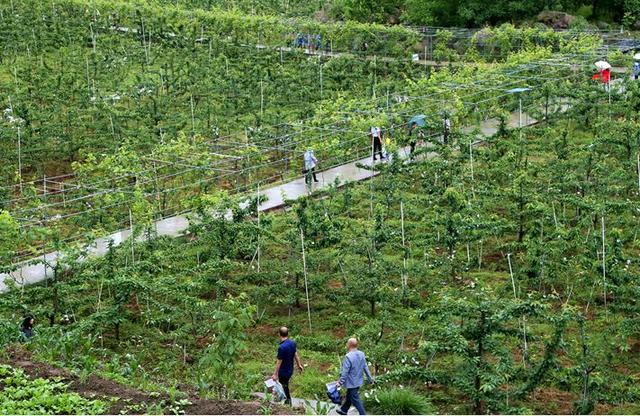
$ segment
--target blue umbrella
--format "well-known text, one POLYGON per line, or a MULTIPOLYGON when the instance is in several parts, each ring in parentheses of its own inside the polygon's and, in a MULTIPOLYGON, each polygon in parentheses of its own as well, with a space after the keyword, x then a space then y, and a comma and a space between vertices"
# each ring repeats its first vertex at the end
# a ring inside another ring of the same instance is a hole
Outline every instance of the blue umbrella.
POLYGON ((416 115, 409 120, 408 125, 410 128, 414 122, 419 127, 425 127, 426 125, 426 115, 416 115))

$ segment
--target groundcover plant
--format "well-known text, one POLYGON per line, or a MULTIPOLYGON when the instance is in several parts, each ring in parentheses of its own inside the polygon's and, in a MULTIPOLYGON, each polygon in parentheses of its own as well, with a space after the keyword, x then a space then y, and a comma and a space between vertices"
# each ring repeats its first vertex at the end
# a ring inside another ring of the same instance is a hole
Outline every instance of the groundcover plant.
MULTIPOLYGON (((57 1, 16 0, 0 6, 0 27, 6 41, 1 51, 0 82, 4 110, 0 126, 1 152, 0 271, 13 273, 0 300, 0 408, 5 413, 80 414, 125 413, 287 413, 291 410, 255 398, 273 372, 278 327, 289 326, 306 370, 293 376, 291 390, 307 407, 294 412, 324 412, 310 400, 325 400, 326 383, 337 380, 346 339, 357 336, 377 383, 362 389, 365 406, 375 413, 636 413, 640 411, 639 314, 640 87, 624 71, 631 57, 609 50, 617 77, 609 87, 591 79, 593 63, 607 53, 598 36, 504 26, 480 31, 464 48, 443 29, 434 45, 433 60, 411 60, 421 49, 420 34, 412 29, 355 23, 328 23, 243 12, 193 2, 57 1), (322 170, 339 166, 369 180, 312 185, 271 212, 259 211, 268 187, 296 180, 302 189, 302 156, 312 148, 322 170), (23 259, 47 264, 49 279, 24 287, 18 284, 23 259), (190 221, 184 233, 176 237, 163 236, 156 221, 179 214, 190 221), (104 242, 104 256, 87 256, 87 242, 125 228, 132 238, 104 242), (320 35, 325 42, 318 51, 290 44, 293 31, 320 35), (371 126, 381 127, 386 160, 372 165, 371 126), (411 155, 408 120, 418 115, 420 139, 411 155), (35 317, 34 336, 20 331, 20 324, 26 315, 35 317), (444 141, 444 117, 452 122, 444 141), (46 253, 61 253, 55 263, 46 253)), ((272 13, 271 1, 255 7, 272 13)))

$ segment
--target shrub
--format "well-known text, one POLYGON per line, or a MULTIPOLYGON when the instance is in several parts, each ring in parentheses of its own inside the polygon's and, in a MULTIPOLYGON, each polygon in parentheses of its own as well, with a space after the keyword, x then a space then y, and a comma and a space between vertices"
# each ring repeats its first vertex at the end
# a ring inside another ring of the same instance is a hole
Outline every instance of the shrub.
POLYGON ((387 391, 378 391, 365 400, 365 405, 368 411, 377 414, 400 415, 408 415, 431 414, 435 414, 435 409, 426 398, 409 389, 392 389, 387 391))

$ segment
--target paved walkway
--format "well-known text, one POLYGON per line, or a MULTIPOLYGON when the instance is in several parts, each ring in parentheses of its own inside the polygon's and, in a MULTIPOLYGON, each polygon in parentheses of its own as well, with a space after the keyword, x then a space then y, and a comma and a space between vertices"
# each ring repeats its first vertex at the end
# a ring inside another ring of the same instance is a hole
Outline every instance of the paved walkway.
MULTIPOLYGON (((295 408, 304 409, 305 414, 318 415, 339 415, 336 411, 338 406, 332 403, 314 400, 307 400, 296 398, 292 398, 292 407, 295 408)), ((265 399, 265 393, 254 393, 253 395, 261 400, 265 399)), ((351 415, 358 415, 356 408, 350 407, 348 414, 351 415)))
MULTIPOLYGON (((0 293, 6 292, 8 287, 5 283, 6 279, 13 280, 19 287, 40 282, 53 276, 52 268, 56 263, 59 253, 53 252, 23 263, 17 270, 10 273, 0 273, 0 293)), ((362 159, 334 167, 317 173, 319 183, 313 185, 312 191, 328 187, 337 182, 341 185, 350 182, 366 180, 378 174, 378 172, 361 168, 360 165, 371 166, 371 157, 362 159)), ((288 182, 260 190, 260 195, 268 198, 259 205, 259 211, 263 212, 283 207, 286 200, 294 200, 309 194, 303 176, 288 182)), ((175 237, 183 235, 189 226, 189 222, 186 216, 178 215, 159 220, 156 224, 157 235, 175 237)), ((110 240, 116 247, 129 238, 131 233, 129 228, 95 240, 88 248, 88 256, 101 256, 106 254, 110 240)), ((490 137, 498 131, 499 121, 494 118, 483 122, 478 126, 463 127, 462 132, 469 133, 478 130, 481 136, 490 137)), ((519 126, 520 122, 519 112, 511 113, 508 126, 512 128, 519 126)), ((522 119, 522 126, 529 126, 538 122, 524 113, 522 119)), ((406 159, 409 152, 408 148, 404 148, 399 151, 400 158, 406 159)), ((564 111, 568 107, 565 103, 559 111, 564 111)), ((426 156, 432 157, 433 153, 426 156)))

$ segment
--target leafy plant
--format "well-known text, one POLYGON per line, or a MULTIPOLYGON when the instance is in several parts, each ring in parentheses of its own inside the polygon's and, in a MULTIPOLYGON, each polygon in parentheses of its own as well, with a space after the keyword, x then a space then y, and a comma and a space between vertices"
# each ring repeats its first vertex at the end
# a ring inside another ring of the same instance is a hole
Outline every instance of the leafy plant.
POLYGON ((408 388, 400 388, 386 389, 376 390, 368 394, 369 396, 365 401, 365 405, 366 409, 374 414, 401 415, 413 415, 436 414, 435 409, 425 397, 408 388))

